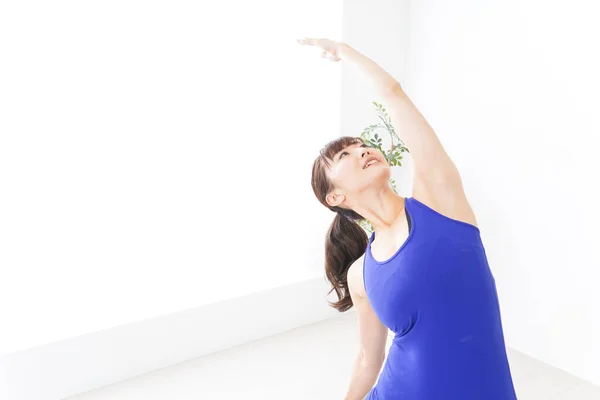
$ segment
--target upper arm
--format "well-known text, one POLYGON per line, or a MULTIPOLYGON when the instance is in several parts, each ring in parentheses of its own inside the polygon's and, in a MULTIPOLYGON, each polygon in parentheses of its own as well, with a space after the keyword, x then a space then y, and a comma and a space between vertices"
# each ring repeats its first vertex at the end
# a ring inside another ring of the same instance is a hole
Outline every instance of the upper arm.
POLYGON ((385 358, 385 349, 388 333, 388 329, 379 319, 372 308, 367 297, 364 292, 364 287, 362 277, 362 270, 364 259, 364 254, 350 267, 347 280, 349 288, 349 292, 356 310, 358 326, 360 346, 360 352, 367 364, 380 367, 385 358))
POLYGON ((446 152, 435 132, 400 86, 396 86, 385 97, 392 123, 409 149, 414 165, 414 183, 412 197, 416 198, 445 215, 476 225, 476 219, 466 197, 461 177, 455 164, 446 152))
POLYGON ((446 152, 436 133, 400 86, 398 85, 385 96, 385 100, 392 123, 401 139, 405 142, 413 159, 415 179, 426 181, 430 184, 443 184, 447 187, 452 187, 457 190, 461 189, 459 172, 454 163, 446 152))

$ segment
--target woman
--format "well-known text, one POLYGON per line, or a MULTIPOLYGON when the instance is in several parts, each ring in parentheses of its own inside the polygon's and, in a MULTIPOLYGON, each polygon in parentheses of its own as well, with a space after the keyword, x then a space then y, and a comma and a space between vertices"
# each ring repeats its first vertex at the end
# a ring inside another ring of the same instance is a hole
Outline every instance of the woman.
POLYGON ((382 153, 364 143, 360 138, 342 137, 327 144, 321 151, 313 166, 312 187, 319 201, 337 214, 328 232, 326 242, 326 274, 340 300, 332 305, 341 312, 356 304, 360 339, 360 351, 356 358, 346 400, 360 399, 375 400, 515 400, 516 396, 507 357, 494 278, 489 268, 476 219, 465 195, 459 173, 431 127, 404 92, 398 82, 374 62, 348 45, 330 40, 306 38, 298 43, 319 47, 323 56, 333 61, 349 61, 368 76, 375 86, 398 132, 409 149, 414 161, 414 185, 411 197, 404 198, 396 194, 389 185, 390 167, 382 153), (369 239, 356 221, 363 218, 370 221, 374 230, 369 239), (395 334, 386 359, 385 350, 388 328, 395 334))

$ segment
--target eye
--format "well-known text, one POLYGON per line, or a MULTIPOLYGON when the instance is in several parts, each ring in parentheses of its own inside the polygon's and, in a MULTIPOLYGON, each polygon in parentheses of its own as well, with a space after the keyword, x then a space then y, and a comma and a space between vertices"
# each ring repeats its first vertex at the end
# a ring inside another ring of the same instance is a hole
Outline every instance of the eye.
MULTIPOLYGON (((363 143, 360 147, 371 147, 367 145, 368 144, 363 143)), ((349 154, 346 152, 342 152, 340 156, 340 160, 342 158, 344 154, 349 154)))

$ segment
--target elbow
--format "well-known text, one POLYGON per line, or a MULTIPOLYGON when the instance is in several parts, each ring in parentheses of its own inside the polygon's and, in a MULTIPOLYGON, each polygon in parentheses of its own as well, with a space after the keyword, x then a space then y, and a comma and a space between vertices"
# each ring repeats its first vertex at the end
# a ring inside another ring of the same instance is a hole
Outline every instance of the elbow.
POLYGON ((389 88, 386 93, 387 96, 404 96, 406 95, 401 86, 399 82, 395 81, 389 88))

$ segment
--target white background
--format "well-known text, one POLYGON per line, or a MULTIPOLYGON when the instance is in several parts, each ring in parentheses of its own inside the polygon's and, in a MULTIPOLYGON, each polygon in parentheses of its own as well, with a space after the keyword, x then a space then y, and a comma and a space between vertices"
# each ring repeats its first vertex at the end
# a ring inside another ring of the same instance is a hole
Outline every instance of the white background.
POLYGON ((262 0, 258 2, 180 2, 105 1, 101 3, 67 1, 51 2, 13 1, 0 4, 0 275, 0 354, 9 352, 323 275, 323 247, 325 231, 335 215, 317 202, 310 185, 312 163, 321 147, 339 135, 340 65, 321 58, 318 49, 300 46, 295 39, 311 35, 341 40, 342 1, 305 1, 293 3, 262 0))

